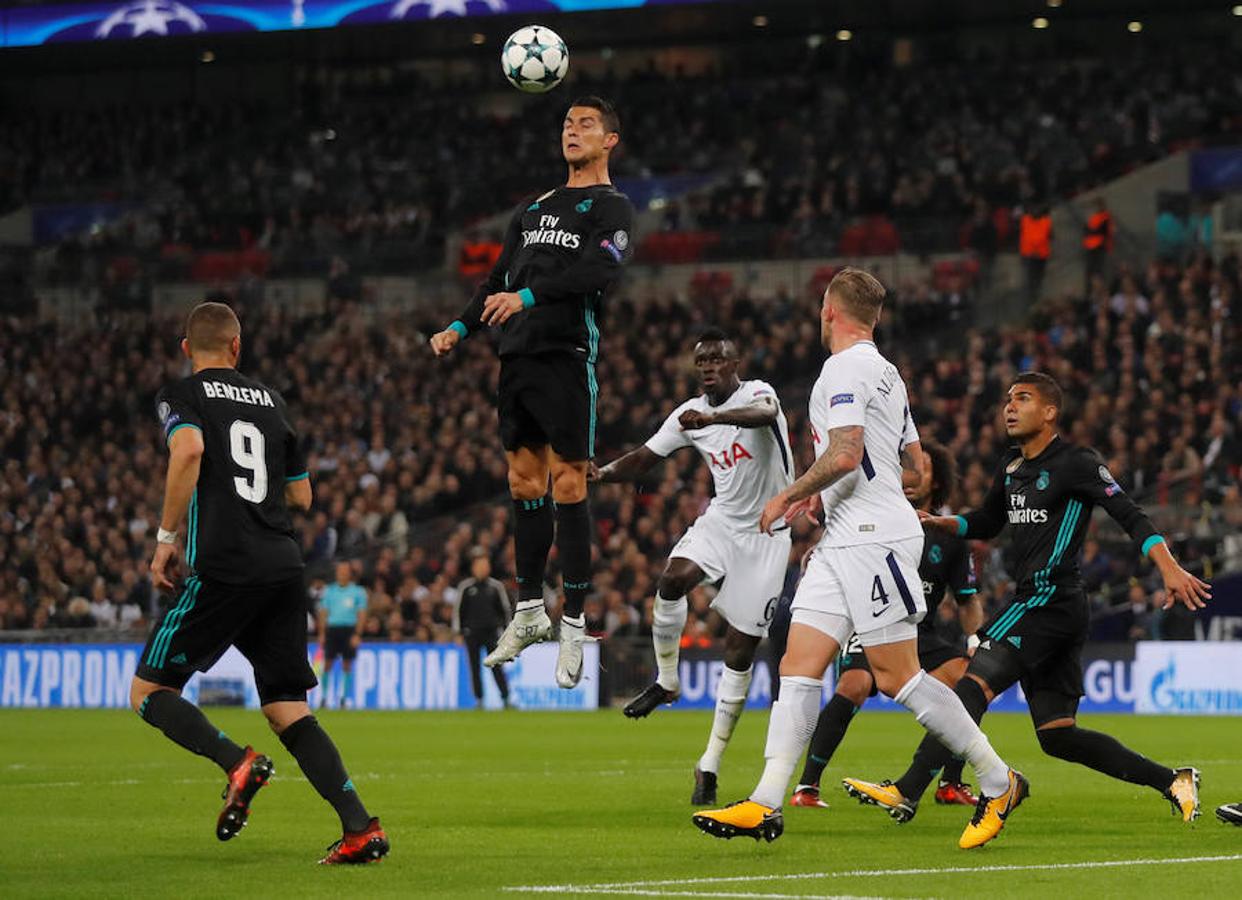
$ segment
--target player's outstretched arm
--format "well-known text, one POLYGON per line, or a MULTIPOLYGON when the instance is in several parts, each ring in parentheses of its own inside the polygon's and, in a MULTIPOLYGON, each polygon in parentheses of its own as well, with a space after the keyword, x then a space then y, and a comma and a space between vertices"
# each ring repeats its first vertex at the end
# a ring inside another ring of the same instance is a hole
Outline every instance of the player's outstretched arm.
POLYGON ((1148 549, 1148 555, 1160 572, 1166 592, 1166 598, 1163 608, 1168 610, 1178 601, 1191 610, 1203 609, 1211 598, 1211 588, 1209 584, 1182 568, 1176 561, 1166 543, 1162 540, 1148 549))
POLYGON ((718 424, 729 425, 745 428, 767 428, 777 422, 779 413, 779 406, 773 398, 765 396, 756 399, 748 404, 731 409, 717 412, 707 412, 691 409, 682 413, 677 421, 683 430, 695 430, 718 424))
POLYGON ((1193 610, 1204 608, 1212 593, 1209 585, 1184 569, 1177 563, 1166 543, 1142 508, 1132 500, 1115 480, 1099 455, 1093 450, 1082 448, 1075 461, 1075 488, 1091 502, 1101 506, 1128 534, 1141 548, 1142 553, 1153 561, 1161 575, 1166 591, 1165 609, 1178 602, 1193 610))
POLYGON ((168 465, 163 509, 160 527, 160 536, 150 567, 154 584, 159 589, 172 591, 177 559, 176 533, 184 519, 199 476, 204 446, 201 430, 196 426, 176 429, 169 439, 170 456, 168 465), (168 542, 162 539, 165 534, 172 536, 168 542))
POLYGON ((963 515, 947 516, 935 516, 919 510, 919 517, 925 528, 935 528, 972 539, 988 540, 999 534, 1006 522, 1006 498, 1005 483, 1007 462, 1003 461, 983 502, 979 508, 963 515))
POLYGON ((784 516, 801 513, 805 504, 799 501, 806 501, 860 466, 864 450, 864 429, 860 424, 829 429, 827 437, 829 445, 822 455, 789 487, 771 499, 765 507, 760 520, 760 530, 769 534, 774 523, 784 516))
POLYGON ((597 467, 592 461, 588 466, 588 481, 609 483, 633 481, 643 475, 664 458, 643 444, 603 467, 597 467))

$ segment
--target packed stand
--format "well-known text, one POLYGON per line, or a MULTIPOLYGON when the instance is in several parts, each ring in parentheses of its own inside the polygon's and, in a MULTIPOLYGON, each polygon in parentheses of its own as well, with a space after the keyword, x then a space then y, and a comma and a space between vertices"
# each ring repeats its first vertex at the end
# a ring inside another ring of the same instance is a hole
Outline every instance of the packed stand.
MULTIPOLYGON (((1242 86, 1215 76, 1230 65, 1228 51, 1198 47, 1114 59, 1029 63, 1007 60, 897 67, 870 55, 798 44, 780 52, 730 47, 716 70, 694 74, 650 68, 619 77, 579 76, 571 90, 609 95, 623 115, 623 146, 612 167, 615 178, 687 174, 718 175, 719 183, 667 205, 660 232, 704 236, 691 252, 721 258, 781 255, 863 255, 970 247, 985 257, 1014 239, 1013 209, 1073 194, 1186 144, 1237 133, 1242 122, 1242 86)), ((8 141, 0 136, 0 214, 18 203, 53 199, 104 200, 140 205, 48 248, 37 261, 41 277, 91 284, 191 277, 204 281, 273 273, 324 273, 335 255, 376 272, 441 264, 446 236, 510 208, 520 197, 553 185, 562 173, 556 132, 565 96, 516 99, 499 91, 490 67, 438 86, 396 64, 359 69, 305 70, 297 98, 277 109, 261 106, 21 113, 8 141)), ((685 250, 656 233, 642 253, 657 261, 685 250)))
MULTIPOLYGON (((920 428, 952 448, 962 468, 961 507, 978 505, 1005 444, 997 413, 1012 375, 1030 367, 1053 372, 1071 399, 1064 428, 1072 439, 1097 446, 1125 488, 1150 506, 1181 557, 1194 563, 1210 555, 1237 569, 1242 548, 1227 539, 1241 527, 1242 344, 1237 259, 1215 266, 1203 257, 1182 268, 1161 264, 1096 282, 1089 298, 1042 311, 1036 326, 993 333, 967 330, 960 350, 928 352, 916 337, 924 287, 898 288, 879 340, 906 375, 920 428)), ((483 546, 502 580, 513 575, 504 459, 495 432, 494 389, 499 366, 486 339, 469 341, 447 360, 433 360, 424 338, 444 317, 371 319, 355 304, 313 318, 244 312, 243 369, 284 393, 300 426, 314 479, 315 508, 296 523, 312 576, 327 579, 333 558, 357 558, 371 599, 364 631, 369 639, 450 640, 456 584, 466 577, 469 552, 483 546)), ((59 327, 23 317, 0 321, 0 437, 6 462, 0 487, 0 623, 5 628, 143 626, 160 608, 146 573, 162 497, 163 448, 151 405, 158 387, 188 371, 175 345, 180 323, 119 314, 59 327)), ((822 361, 817 325, 818 291, 804 293, 757 299, 736 291, 683 303, 668 297, 618 297, 604 322, 600 365, 599 458, 604 462, 650 436, 670 410, 697 391, 688 351, 699 328, 726 322, 744 354, 743 375, 774 383, 787 411, 799 472, 810 462, 805 397, 822 361)), ((596 590, 586 609, 592 630, 609 635, 645 635, 656 581, 667 551, 710 498, 710 475, 696 456, 681 452, 637 486, 599 486, 594 493, 597 548, 596 590)), ((1097 520, 1082 567, 1098 609, 1100 637, 1185 636, 1194 624, 1157 615, 1158 587, 1119 531, 1097 520)), ((979 548, 987 602, 998 603, 1008 587, 1005 544, 979 548)), ((689 640, 712 640, 723 628, 709 609, 710 587, 692 594, 689 640)), ((787 585, 791 591, 810 533, 799 525, 787 585)))

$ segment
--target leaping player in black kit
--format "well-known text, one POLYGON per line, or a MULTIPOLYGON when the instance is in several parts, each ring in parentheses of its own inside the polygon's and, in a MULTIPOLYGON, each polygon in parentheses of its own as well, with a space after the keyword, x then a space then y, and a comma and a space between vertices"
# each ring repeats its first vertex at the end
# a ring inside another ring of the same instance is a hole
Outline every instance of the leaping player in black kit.
MULTIPOLYGON (((1037 372, 1019 374, 1010 390, 1004 412, 1007 434, 1018 443, 1005 457, 980 508, 963 516, 940 516, 920 511, 925 527, 970 539, 992 539, 1008 524, 1014 528, 1016 595, 981 631, 982 640, 955 691, 975 720, 980 720, 992 699, 1018 681, 1023 687, 1041 748, 1049 755, 1086 766, 1120 780, 1151 787, 1169 801, 1175 814, 1188 822, 1199 816, 1199 773, 1191 767, 1166 768, 1127 748, 1111 736, 1077 726, 1076 715, 1083 688, 1081 653, 1088 633, 1089 609, 1076 562, 1095 506, 1102 506, 1159 569, 1168 598, 1166 608, 1178 601, 1193 610, 1204 608, 1211 586, 1180 567, 1144 512, 1125 494, 1094 449, 1069 444, 1058 436, 1058 423, 1063 404, 1062 390, 1051 376, 1037 372)), ((953 755, 930 737, 920 744, 909 770, 898 781, 874 783, 852 778, 844 779, 848 794, 891 811, 901 804, 916 804, 935 774, 953 755)))
POLYGON ((312 499, 309 473, 281 395, 236 371, 241 345, 239 320, 226 304, 208 302, 195 306, 188 318, 182 349, 192 362, 193 374, 164 388, 157 398, 157 411, 170 452, 162 517, 151 571, 156 588, 172 591, 177 576, 179 528, 186 523, 185 561, 189 569, 176 602, 164 612, 149 637, 131 687, 131 704, 141 717, 183 748, 214 761, 229 777, 215 832, 220 841, 230 840, 246 824, 252 799, 274 774, 272 759, 233 742, 180 694, 193 672, 208 670, 232 644, 251 662, 263 714, 313 786, 338 812, 344 833, 320 863, 368 863, 386 856, 390 845, 378 820, 367 813, 331 739, 320 727, 307 704, 306 692, 318 684, 306 656, 306 599, 301 551, 293 536, 288 508, 309 509, 312 499))
POLYGON ((500 370, 498 408, 501 440, 506 453, 514 512, 515 563, 519 594, 514 616, 484 664, 493 667, 513 660, 526 646, 550 637, 552 625, 544 609, 543 588, 545 569, 555 530, 565 597, 555 678, 562 688, 574 688, 582 678, 585 601, 591 586, 591 522, 587 498, 587 470, 595 451, 597 381, 595 373, 600 337, 598 319, 604 295, 631 256, 633 208, 629 200, 610 185, 608 158, 619 141, 620 120, 610 102, 594 96, 573 101, 562 122, 562 152, 569 169, 566 183, 520 205, 509 224, 499 261, 457 319, 429 340, 437 357, 449 353, 462 339, 489 326, 499 326, 500 370))

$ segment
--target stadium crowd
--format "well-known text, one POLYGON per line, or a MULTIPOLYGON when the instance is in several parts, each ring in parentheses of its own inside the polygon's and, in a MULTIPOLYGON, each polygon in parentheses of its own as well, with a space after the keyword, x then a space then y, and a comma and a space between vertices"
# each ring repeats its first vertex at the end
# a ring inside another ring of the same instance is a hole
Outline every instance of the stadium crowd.
MULTIPOLYGON (((1229 65, 1229 51, 1191 47, 1113 58, 1016 63, 1011 59, 903 66, 825 46, 775 53, 765 47, 723 54, 719 68, 697 73, 651 67, 621 76, 580 74, 573 90, 609 95, 624 114, 624 142, 613 173, 619 178, 694 173, 716 176, 717 183, 665 208, 664 230, 720 232, 730 254, 825 254, 825 247, 952 249, 963 241, 985 255, 1013 239, 1013 210, 1073 194, 1183 145, 1237 132, 1242 125, 1242 86, 1214 76, 1229 65)), ((361 69, 310 69, 292 109, 257 103, 23 113, 0 140, 0 214, 23 202, 110 200, 135 204, 124 215, 47 247, 38 263, 42 278, 83 281, 185 275, 203 251, 247 252, 239 264, 253 272, 325 272, 334 255, 376 269, 440 264, 446 234, 498 212, 547 184, 560 171, 555 129, 562 99, 524 97, 521 113, 488 100, 498 86, 489 65, 440 90, 428 89, 417 74, 396 65, 361 69)))
MULTIPOLYGON (((504 461, 495 432, 493 395, 498 364, 486 339, 471 340, 448 360, 434 361, 424 341, 443 316, 376 318, 358 304, 343 304, 322 315, 294 318, 274 310, 244 315, 243 369, 283 392, 306 443, 316 494, 315 507, 296 524, 313 576, 326 579, 333 558, 358 559, 358 577, 371 596, 364 633, 371 639, 450 640, 456 584, 466 576, 470 551, 482 546, 500 579, 513 575, 504 461)), ((925 353, 905 322, 928 302, 927 286, 897 289, 880 341, 905 372, 922 431, 950 445, 962 469, 960 505, 978 505, 1006 441, 996 416, 1009 381, 1017 371, 1036 367, 1056 374, 1072 399, 1064 429, 1072 439, 1097 446, 1123 485, 1141 499, 1166 503, 1155 515, 1184 560, 1240 551, 1220 544, 1220 535, 1241 526, 1242 316, 1237 259, 1215 265, 1202 255, 1183 266, 1161 263, 1094 283, 1088 298, 1045 307, 1030 327, 987 332, 953 326, 965 336, 958 348, 925 353)), ((0 487, 0 627, 141 627, 159 607, 146 572, 161 503, 164 454, 151 405, 159 386, 188 372, 177 348, 178 323, 119 313, 58 325, 27 317, 0 319, 0 438, 5 460, 0 487)), ((618 295, 607 313, 626 330, 603 325, 598 457, 604 461, 646 439, 677 404, 697 391, 689 353, 698 328, 726 322, 744 355, 743 375, 774 383, 786 408, 800 469, 810 461, 805 398, 822 360, 816 321, 818 297, 810 290, 761 298, 734 291, 688 303, 666 296, 618 295)), ((710 473, 696 457, 682 452, 636 487, 609 485, 594 489, 598 566, 587 614, 591 630, 612 636, 648 632, 654 584, 668 550, 710 498, 710 473)), ((1178 632, 1152 611, 1158 585, 1125 542, 1098 521, 1082 565, 1101 612, 1101 634, 1122 639, 1178 632)), ((1004 544, 979 550, 987 602, 996 603, 1007 589, 1004 544)), ((710 587, 694 591, 687 639, 711 640, 723 625, 709 610, 710 587)), ((788 583, 811 536, 804 523, 797 530, 788 583)))

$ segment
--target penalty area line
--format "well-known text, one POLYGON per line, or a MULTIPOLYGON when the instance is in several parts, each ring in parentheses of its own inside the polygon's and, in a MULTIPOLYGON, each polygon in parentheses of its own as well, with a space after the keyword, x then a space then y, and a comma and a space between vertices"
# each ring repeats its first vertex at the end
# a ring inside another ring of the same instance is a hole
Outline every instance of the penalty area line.
MULTIPOLYGON (((1186 857, 1148 858, 1016 865, 932 867, 900 869, 869 869, 781 874, 758 874, 741 876, 711 877, 582 884, 506 886, 502 889, 509 892, 542 893, 584 893, 607 894, 619 893, 667 896, 707 896, 702 894, 658 891, 649 894, 641 889, 701 885, 705 886, 770 881, 787 881, 819 879, 939 875, 1033 871, 1096 869, 1133 866, 1231 862, 1242 861, 1241 854, 1186 857)), ((728 895, 738 897, 778 897, 787 895, 747 893, 728 895)))

